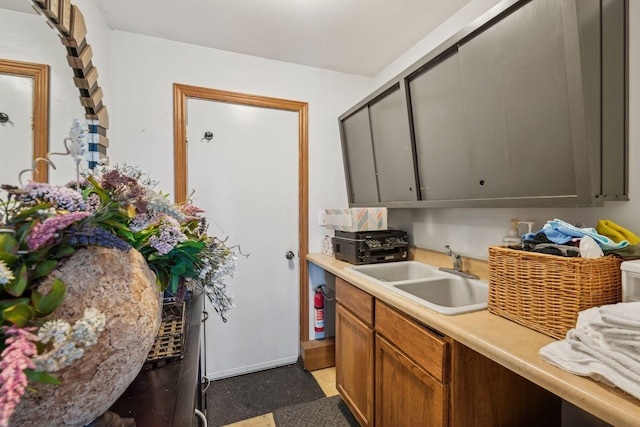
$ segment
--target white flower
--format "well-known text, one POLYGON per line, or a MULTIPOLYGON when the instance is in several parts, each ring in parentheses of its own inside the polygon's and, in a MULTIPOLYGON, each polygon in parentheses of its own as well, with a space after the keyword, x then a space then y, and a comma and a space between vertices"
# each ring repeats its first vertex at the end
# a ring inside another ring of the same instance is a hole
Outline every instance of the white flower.
POLYGON ((74 341, 80 345, 87 347, 94 345, 97 343, 99 333, 105 328, 106 322, 106 316, 95 308, 91 308, 84 311, 84 317, 76 322, 72 330, 71 337, 74 341))
POLYGON ((0 285, 2 285, 6 284, 15 279, 15 278, 11 270, 6 264, 3 260, 0 260, 0 285))
POLYGON ((95 308, 90 308, 84 311, 83 318, 79 319, 72 328, 67 322, 60 320, 52 320, 45 323, 38 332, 38 336, 43 344, 50 344, 45 348, 45 352, 32 359, 38 371, 55 372, 69 365, 74 361, 82 357, 84 353, 83 347, 88 347, 96 344, 100 333, 106 327, 106 316, 95 308))
POLYGON ((47 322, 40 328, 38 332, 38 336, 43 344, 47 344, 52 340, 54 344, 59 344, 67 340, 67 335, 70 330, 70 326, 67 322, 60 320, 52 320, 47 322))

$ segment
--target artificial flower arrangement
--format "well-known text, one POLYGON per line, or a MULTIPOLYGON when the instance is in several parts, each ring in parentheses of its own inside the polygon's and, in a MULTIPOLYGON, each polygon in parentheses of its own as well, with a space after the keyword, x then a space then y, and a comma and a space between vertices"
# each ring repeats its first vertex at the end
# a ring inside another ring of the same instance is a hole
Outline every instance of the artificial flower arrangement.
POLYGON ((235 272, 237 252, 218 239, 207 236, 207 223, 200 209, 190 204, 178 205, 170 202, 167 196, 153 190, 156 184, 136 168, 123 166, 103 169, 100 174, 85 176, 82 180, 63 186, 32 182, 20 187, 2 185, 7 198, 0 201, 0 427, 7 427, 9 419, 30 381, 56 384, 55 372, 83 356, 84 348, 96 343, 105 325, 107 315, 91 308, 73 325, 60 320, 42 320, 57 308, 65 297, 65 284, 57 278, 47 293, 38 292, 38 283, 78 248, 94 245, 127 251, 134 248, 142 254, 156 277, 160 291, 169 291, 180 303, 188 290, 201 289, 225 322, 225 313, 234 306, 223 279, 235 272))

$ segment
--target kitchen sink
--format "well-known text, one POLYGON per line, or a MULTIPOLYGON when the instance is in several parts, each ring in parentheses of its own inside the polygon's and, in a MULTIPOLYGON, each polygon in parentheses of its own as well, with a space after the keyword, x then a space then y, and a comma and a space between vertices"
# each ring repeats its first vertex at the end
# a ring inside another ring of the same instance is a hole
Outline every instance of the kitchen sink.
POLYGON ((488 285, 485 281, 457 276, 447 272, 442 271, 431 265, 416 261, 402 261, 389 263, 361 265, 346 267, 345 270, 353 273, 441 314, 452 315, 486 309, 488 297, 488 285))
POLYGON ((482 310, 487 307, 488 291, 488 284, 482 280, 469 279, 458 277, 442 278, 419 281, 410 283, 392 285, 393 289, 403 294, 409 298, 439 313, 449 315, 459 314, 474 311, 482 310))
POLYGON ((378 264, 372 264, 348 267, 344 269, 355 273, 369 280, 376 282, 384 282, 388 283, 419 280, 437 277, 445 277, 449 274, 439 271, 436 267, 416 261, 401 261, 397 262, 378 264))

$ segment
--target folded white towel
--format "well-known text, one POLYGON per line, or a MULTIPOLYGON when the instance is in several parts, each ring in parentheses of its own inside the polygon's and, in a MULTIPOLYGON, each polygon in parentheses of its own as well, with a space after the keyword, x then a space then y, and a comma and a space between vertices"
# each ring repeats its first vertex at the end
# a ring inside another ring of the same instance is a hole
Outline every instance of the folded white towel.
POLYGON ((624 328, 631 328, 640 331, 640 302, 627 302, 623 303, 613 304, 602 306, 599 310, 601 319, 604 323, 608 323, 610 326, 624 328))
POLYGON ((633 329, 614 327, 610 326, 610 324, 602 322, 595 322, 591 323, 591 329, 599 333, 606 339, 610 339, 614 340, 619 338, 624 339, 637 340, 640 344, 640 329, 633 329))
POLYGON ((616 386, 640 400, 640 331, 620 322, 618 319, 628 320, 630 315, 633 321, 633 308, 625 307, 612 310, 608 306, 590 308, 579 313, 575 328, 568 332, 565 340, 552 343, 542 348, 539 353, 545 361, 577 375, 588 376, 603 383, 616 386), (614 323, 608 323, 603 318, 603 309, 606 307, 604 311, 609 315, 613 313, 614 323))
POLYGON ((623 340, 619 340, 617 341, 613 341, 608 343, 613 351, 616 351, 622 353, 640 363, 640 345, 636 342, 627 342, 623 340))
POLYGON ((595 380, 610 386, 615 386, 628 393, 634 397, 640 400, 640 384, 625 376, 620 374, 610 367, 588 354, 574 348, 565 340, 553 342, 540 349, 539 353, 543 360, 555 366, 577 375, 590 377, 595 380))
POLYGON ((609 366, 620 374, 625 376, 637 383, 640 388, 640 363, 630 356, 625 352, 617 351, 604 341, 599 339, 595 339, 579 330, 573 328, 567 335, 567 342, 574 348, 590 355, 609 366))
POLYGON ((594 307, 579 312, 576 324, 576 329, 597 340, 603 340, 613 348, 626 354, 630 357, 640 360, 640 329, 612 327, 611 325, 602 321, 600 313, 601 307, 594 307))
POLYGON ((577 317, 576 328, 581 329, 590 329, 590 324, 595 321, 601 321, 600 317, 600 313, 599 311, 600 307, 593 307, 579 312, 577 317))

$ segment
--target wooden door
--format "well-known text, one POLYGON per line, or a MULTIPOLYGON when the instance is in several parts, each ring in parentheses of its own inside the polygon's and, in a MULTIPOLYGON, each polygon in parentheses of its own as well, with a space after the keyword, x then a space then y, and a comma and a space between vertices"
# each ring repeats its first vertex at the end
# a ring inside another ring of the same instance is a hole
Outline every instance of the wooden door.
POLYGON ((434 427, 447 425, 447 387, 435 379, 392 344, 381 336, 376 334, 375 344, 376 354, 375 364, 376 368, 375 394, 376 416, 375 422, 377 427, 408 427, 425 426, 434 427))
POLYGON ((342 305, 338 303, 336 307, 336 386, 342 397, 358 421, 362 426, 373 426, 373 394, 374 390, 373 373, 374 330, 355 316, 342 305))
POLYGON ((188 188, 195 191, 191 198, 196 206, 203 208, 209 224, 209 234, 217 236, 229 246, 237 246, 249 257, 238 256, 236 275, 227 280, 230 294, 234 296, 235 306, 227 315, 228 322, 224 323, 209 305, 206 309, 211 315, 205 329, 206 355, 206 376, 213 380, 295 363, 299 354, 299 258, 295 257, 299 245, 298 226, 298 114, 291 111, 199 99, 188 99, 188 188))

